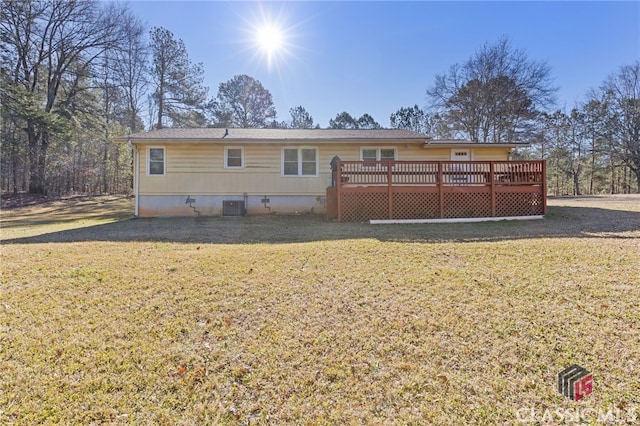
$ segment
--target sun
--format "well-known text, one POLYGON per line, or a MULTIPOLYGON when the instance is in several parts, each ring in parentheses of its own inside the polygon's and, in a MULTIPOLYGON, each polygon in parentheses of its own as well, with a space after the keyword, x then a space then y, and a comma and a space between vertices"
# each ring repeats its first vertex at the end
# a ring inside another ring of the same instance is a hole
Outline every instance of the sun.
POLYGON ((271 22, 265 23, 255 29, 255 43, 258 48, 266 59, 266 62, 269 69, 273 67, 278 60, 282 60, 286 54, 287 48, 287 36, 285 31, 276 22, 271 22))
POLYGON ((283 33, 281 29, 273 25, 265 25, 258 29, 256 35, 257 42, 261 49, 267 52, 267 54, 271 54, 282 48, 284 38, 283 33))
POLYGON ((254 12, 242 17, 246 25, 242 29, 246 36, 242 40, 244 47, 243 51, 251 53, 253 58, 258 64, 265 65, 269 71, 279 71, 287 65, 294 56, 294 52, 300 47, 295 43, 299 36, 298 29, 302 24, 296 21, 292 26, 293 17, 289 14, 290 10, 282 5, 279 9, 271 2, 258 3, 254 12))

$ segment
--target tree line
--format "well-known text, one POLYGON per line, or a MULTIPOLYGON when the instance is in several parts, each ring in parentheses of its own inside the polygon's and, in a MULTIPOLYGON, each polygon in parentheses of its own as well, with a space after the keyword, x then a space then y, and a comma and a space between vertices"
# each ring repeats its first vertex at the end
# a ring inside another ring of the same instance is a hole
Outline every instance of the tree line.
MULTIPOLYGON (((125 4, 83 0, 48 0, 34 1, 2 0, 0 39, 1 193, 31 192, 36 194, 95 193, 128 193, 132 186, 131 148, 112 143, 114 137, 146 130, 176 127, 321 128, 304 106, 291 107, 288 119, 279 121, 271 93, 250 75, 237 75, 218 86, 217 94, 209 98, 209 88, 204 85, 204 66, 190 60, 185 43, 166 28, 154 27, 149 30, 125 4)), ((530 142, 530 148, 519 150, 519 157, 547 159, 550 193, 563 194, 638 192, 640 180, 640 63, 622 66, 586 96, 586 101, 568 111, 554 110, 556 92, 547 63, 530 60, 524 51, 514 48, 506 37, 493 44, 485 44, 464 63, 452 65, 446 72, 438 75, 426 94, 425 106, 403 106, 389 116, 390 127, 409 129, 437 138, 463 139, 486 143, 530 142)), ((329 121, 327 128, 376 129, 383 128, 371 115, 353 116, 344 110, 329 121)))

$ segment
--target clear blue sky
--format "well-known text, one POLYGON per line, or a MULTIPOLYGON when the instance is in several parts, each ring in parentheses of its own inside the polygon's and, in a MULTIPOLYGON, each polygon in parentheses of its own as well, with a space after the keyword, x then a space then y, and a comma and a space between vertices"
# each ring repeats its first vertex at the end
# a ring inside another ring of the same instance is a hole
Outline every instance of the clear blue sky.
POLYGON ((203 63, 210 97, 217 95, 218 85, 240 74, 247 74, 258 80, 272 93, 279 120, 289 120, 289 108, 302 105, 322 127, 327 127, 330 118, 345 110, 356 118, 367 112, 383 126, 389 126, 389 115, 401 107, 426 104, 426 89, 432 86, 436 75, 446 72, 451 65, 464 62, 485 43, 494 43, 502 36, 508 37, 515 48, 524 50, 531 60, 547 62, 558 88, 558 108, 571 108, 619 67, 640 60, 640 2, 482 2, 291 2, 137 1, 130 3, 132 9, 147 25, 167 28, 185 42, 192 63, 203 63), (265 22, 274 22, 282 28, 285 35, 283 48, 274 52, 270 63, 264 50, 255 44, 256 28, 265 22))

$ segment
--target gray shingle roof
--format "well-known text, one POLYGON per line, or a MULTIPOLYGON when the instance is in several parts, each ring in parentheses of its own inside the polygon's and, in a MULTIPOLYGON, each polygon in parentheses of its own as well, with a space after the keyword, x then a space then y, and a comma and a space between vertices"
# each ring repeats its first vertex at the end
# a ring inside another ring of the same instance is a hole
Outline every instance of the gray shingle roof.
POLYGON ((423 143, 427 137, 423 134, 403 129, 350 130, 346 129, 278 129, 214 128, 166 128, 147 132, 137 133, 117 138, 117 142, 155 140, 213 141, 218 140, 241 141, 257 141, 261 140, 280 141, 292 140, 299 141, 307 140, 311 141, 360 140, 410 140, 423 143))
POLYGON ((332 143, 344 141, 364 141, 374 144, 384 144, 385 142, 420 143, 427 147, 460 147, 467 146, 471 147, 480 145, 514 147, 530 145, 526 143, 482 143, 465 140, 445 139, 432 139, 422 134, 408 130, 400 129, 286 129, 212 128, 167 128, 163 129, 137 133, 116 138, 114 142, 125 143, 129 141, 136 142, 181 143, 181 142, 212 143, 273 143, 286 142, 297 143, 311 142, 315 144, 322 143, 332 143))

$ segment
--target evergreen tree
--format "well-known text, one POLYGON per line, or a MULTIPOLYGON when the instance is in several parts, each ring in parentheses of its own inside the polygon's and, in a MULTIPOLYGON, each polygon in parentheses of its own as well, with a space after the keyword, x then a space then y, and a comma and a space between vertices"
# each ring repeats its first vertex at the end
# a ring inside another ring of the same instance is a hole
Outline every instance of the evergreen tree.
POLYGON ((208 89, 203 85, 204 71, 202 64, 192 64, 183 41, 175 38, 173 32, 160 27, 154 27, 151 31, 150 45, 152 56, 151 79, 154 87, 153 98, 156 107, 157 117, 155 128, 172 127, 193 127, 204 126, 206 122, 204 113, 208 89))
POLYGON ((301 106, 299 106, 290 109, 291 120, 289 126, 290 128, 303 129, 310 129, 314 127, 313 117, 307 112, 305 108, 301 106))
POLYGON ((406 129, 409 130, 424 134, 429 134, 431 131, 431 124, 429 116, 417 105, 412 106, 414 107, 402 107, 390 116, 390 124, 392 128, 406 129))
POLYGON ((276 117, 276 112, 271 93, 257 80, 247 75, 237 75, 227 82, 220 84, 217 96, 210 104, 213 116, 213 126, 218 127, 255 128, 273 127, 276 117))

